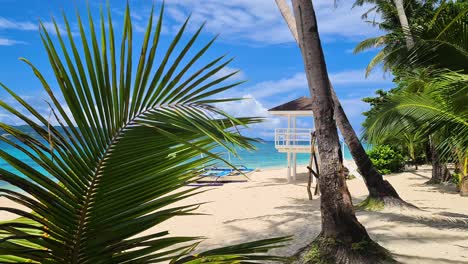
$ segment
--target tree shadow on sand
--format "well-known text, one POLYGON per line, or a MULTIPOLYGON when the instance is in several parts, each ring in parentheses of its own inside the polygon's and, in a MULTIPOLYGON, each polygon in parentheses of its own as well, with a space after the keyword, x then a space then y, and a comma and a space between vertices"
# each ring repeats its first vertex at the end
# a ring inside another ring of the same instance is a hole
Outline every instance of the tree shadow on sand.
POLYGON ((243 242, 248 238, 253 236, 257 239, 264 238, 269 238, 273 236, 287 236, 292 235, 293 239, 286 247, 275 249, 270 253, 288 256, 293 254, 298 250, 308 244, 314 238, 318 235, 321 229, 320 200, 318 199, 311 201, 304 199, 295 199, 291 198, 288 205, 274 207, 279 212, 274 214, 269 214, 253 217, 228 220, 223 222, 223 227, 228 229, 230 233, 235 233, 236 239, 228 242, 233 243, 238 243, 243 242))
MULTIPOLYGON (((262 185, 254 186, 248 186, 244 188, 248 189, 261 188, 275 186, 289 185, 291 184, 299 186, 306 186, 308 181, 308 174, 306 173, 297 173, 296 177, 296 181, 289 183, 286 177, 287 176, 282 177, 278 176, 279 177, 269 178, 264 181, 263 179, 259 179, 262 181, 262 185)), ((315 184, 315 180, 314 178, 314 182, 315 184)))
POLYGON ((468 260, 466 261, 452 260, 444 258, 433 258, 417 256, 413 256, 401 254, 393 254, 397 259, 399 261, 402 263, 410 263, 439 264, 468 264, 468 260))
MULTIPOLYGON (((366 228, 372 238, 391 251, 395 258, 402 263, 446 264, 459 263, 468 263, 468 256, 458 255, 454 255, 447 258, 443 248, 439 248, 438 246, 461 248, 468 248, 468 240, 465 231, 468 227, 468 223, 463 221, 455 220, 437 215, 432 216, 408 215, 408 212, 401 213, 383 212, 362 212, 359 217, 361 222, 366 228), (405 244, 411 245, 417 245, 418 251, 413 250, 405 251, 405 244), (433 253, 439 253, 436 257, 432 256, 430 251, 434 249, 433 253), (395 253, 391 248, 399 248, 395 253), (465 258, 467 262, 459 260, 465 258)), ((454 249, 455 252, 461 251, 454 249)))

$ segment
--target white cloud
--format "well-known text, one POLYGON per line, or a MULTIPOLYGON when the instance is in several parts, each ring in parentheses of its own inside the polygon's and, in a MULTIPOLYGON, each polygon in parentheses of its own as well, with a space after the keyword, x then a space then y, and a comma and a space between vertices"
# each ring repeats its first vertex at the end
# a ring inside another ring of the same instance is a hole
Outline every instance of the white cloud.
POLYGON ((258 101, 250 95, 242 95, 243 100, 227 102, 219 103, 218 105, 221 109, 234 116, 239 117, 250 117, 254 116, 259 117, 265 117, 269 115, 266 108, 258 101))
POLYGON ((255 98, 248 94, 243 96, 244 100, 228 102, 220 103, 219 102, 218 107, 231 115, 237 117, 262 117, 266 120, 260 124, 255 124, 250 127, 250 132, 254 132, 258 135, 262 133, 259 132, 266 132, 274 130, 275 127, 280 127, 281 122, 281 118, 271 116, 268 112, 268 109, 260 102, 255 98))
POLYGON ((241 81, 246 80, 247 77, 246 76, 244 72, 239 69, 230 67, 223 67, 222 69, 215 74, 212 78, 216 79, 221 78, 232 73, 237 71, 237 73, 229 78, 228 80, 233 81, 241 81))
POLYGON ((26 42, 22 41, 15 40, 6 38, 0 38, 0 46, 10 46, 18 44, 26 44, 26 42))
MULTIPOLYGON (((28 21, 18 21, 0 16, 0 30, 9 30, 32 31, 38 31, 39 29, 39 22, 35 23, 28 21)), ((56 30, 53 22, 44 22, 43 20, 43 24, 45 28, 48 32, 52 34, 56 34, 56 30)), ((61 24, 57 23, 58 28, 61 35, 62 34, 63 35, 67 33, 65 29, 61 24)), ((72 32, 73 35, 76 35, 76 32, 72 32)))
POLYGON ((348 117, 348 118, 353 119, 357 117, 361 116, 362 112, 367 111, 369 108, 369 104, 366 103, 361 100, 361 98, 351 98, 347 99, 340 99, 340 102, 344 110, 348 117))
POLYGON ((38 24, 27 21, 15 21, 4 17, 0 17, 0 29, 5 29, 24 30, 28 31, 31 30, 37 30, 38 28, 38 24))
POLYGON ((243 89, 235 91, 236 90, 229 91, 229 95, 236 97, 248 94, 257 99, 261 99, 265 98, 279 94, 284 94, 288 93, 292 91, 302 91, 302 94, 308 91, 307 85, 307 81, 304 73, 300 72, 302 73, 297 73, 290 77, 284 78, 278 80, 274 80, 264 81, 243 89))
MULTIPOLYGON (((229 96, 238 96, 246 94, 251 94, 254 98, 261 99, 277 95, 286 94, 296 97, 306 95, 309 93, 306 75, 304 72, 298 72, 289 77, 276 80, 272 80, 264 81, 237 91, 229 91, 229 96)), ((331 81, 334 86, 360 85, 364 86, 367 85, 384 84, 392 80, 390 78, 385 79, 380 71, 373 72, 367 79, 365 76, 365 69, 358 69, 354 70, 346 70, 329 74, 331 81)))
MULTIPOLYGON (((259 44, 271 44, 290 43, 294 41, 284 21, 273 0, 232 0, 228 1, 210 0, 198 1, 176 0, 166 1, 167 11, 167 15, 179 23, 182 23, 191 12, 192 25, 199 25, 206 21, 206 29, 210 32, 215 34, 220 33, 223 38, 240 40, 244 40, 259 44)), ((318 0, 314 2, 318 20, 320 32, 324 40, 333 40, 337 38, 354 39, 378 35, 378 29, 365 24, 361 19, 361 14, 370 7, 366 6, 351 9, 352 1, 340 1, 335 9, 333 1, 329 0, 318 0)))
POLYGON ((330 73, 329 76, 331 80, 334 85, 360 84, 372 84, 383 83, 387 83, 392 80, 384 77, 383 72, 378 70, 370 74, 366 79, 365 73, 365 69, 359 69, 355 70, 347 70, 339 72, 334 73, 330 73))
MULTIPOLYGON (((46 92, 42 91, 36 91, 35 96, 27 95, 23 95, 19 94, 19 96, 29 104, 42 116, 49 120, 52 125, 56 126, 60 125, 53 115, 51 117, 51 108, 47 102, 51 102, 51 100, 46 92)), ((2 92, 0 96, 4 102, 30 119, 36 122, 39 122, 38 119, 31 114, 15 99, 9 95, 2 92)), ((23 125, 27 124, 24 121, 7 111, 0 107, 0 122, 12 125, 23 125)), ((60 93, 61 92, 55 92, 56 96, 65 112, 67 116, 71 118, 73 123, 75 124, 72 117, 71 112, 68 106, 65 102, 60 93)), ((60 113, 55 109, 56 114, 60 117, 60 113)))
POLYGON ((352 126, 355 130, 355 132, 359 134, 360 130, 362 129, 361 125, 366 117, 361 114, 365 111, 369 111, 370 105, 362 101, 361 98, 349 98, 347 99, 340 99, 340 102, 352 126))
MULTIPOLYGON (((287 127, 287 118, 284 117, 274 116, 268 113, 268 110, 263 103, 258 100, 251 95, 249 94, 243 96, 244 100, 222 103, 218 104, 219 107, 228 113, 236 117, 263 117, 265 122, 249 126, 249 129, 242 131, 246 135, 256 137, 260 137, 264 139, 273 139, 275 128, 283 128, 287 127)), ((309 117, 299 117, 296 124, 298 128, 312 128, 312 116, 309 117)))
POLYGON ((250 88, 254 93, 255 97, 262 98, 271 96, 277 94, 284 93, 301 88, 307 87, 307 81, 305 73, 297 73, 292 76, 288 78, 284 78, 279 80, 274 80, 262 82, 250 88))

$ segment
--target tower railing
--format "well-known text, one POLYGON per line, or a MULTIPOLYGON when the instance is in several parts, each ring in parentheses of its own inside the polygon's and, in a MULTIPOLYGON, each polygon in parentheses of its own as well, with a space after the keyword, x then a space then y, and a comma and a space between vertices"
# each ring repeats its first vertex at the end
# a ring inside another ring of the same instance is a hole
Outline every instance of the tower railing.
POLYGON ((311 135, 314 131, 313 129, 295 128, 297 129, 287 128, 275 128, 275 148, 280 149, 284 149, 305 148, 310 146, 311 139, 311 135))

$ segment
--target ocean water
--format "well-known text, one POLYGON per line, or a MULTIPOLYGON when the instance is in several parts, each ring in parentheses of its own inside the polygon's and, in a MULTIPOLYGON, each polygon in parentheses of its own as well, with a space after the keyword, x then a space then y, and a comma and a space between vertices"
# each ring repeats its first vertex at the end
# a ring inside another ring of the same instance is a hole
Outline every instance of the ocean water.
MULTIPOLYGON (((32 167, 40 172, 44 174, 48 173, 43 169, 32 159, 31 158, 20 151, 3 142, 0 141, 0 150, 1 150, 8 153, 14 157, 15 158, 32 167)), ((4 160, 0 158, 0 168, 7 171, 12 172, 18 175, 22 175, 19 171, 4 160)), ((0 181, 0 186, 2 186, 6 184, 4 181, 0 181)))
MULTIPOLYGON (((230 160, 231 164, 238 165, 243 165, 249 168, 260 168, 264 169, 269 168, 283 168, 287 166, 287 159, 286 154, 277 152, 273 141, 266 141, 264 142, 255 144, 257 150, 250 151, 239 149, 237 157, 231 154, 229 155, 225 152, 219 151, 226 160, 230 160)), ((39 166, 29 157, 18 150, 3 142, 0 142, 0 149, 14 156, 14 157, 31 166, 42 173, 47 174, 46 171, 39 166)), ((297 162, 298 166, 303 166, 309 163, 310 155, 305 153, 299 153, 297 156, 297 162)), ((22 175, 18 170, 13 167, 0 158, 0 168, 12 172, 22 175)), ((344 154, 344 159, 352 159, 351 155, 347 147, 345 145, 344 154)), ((0 180, 0 186, 5 186, 6 182, 0 180)))
MULTIPOLYGON (((287 154, 278 152, 275 148, 274 141, 266 141, 261 143, 256 143, 255 145, 257 149, 253 151, 242 150, 238 150, 239 157, 234 157, 233 155, 229 155, 225 154, 223 157, 228 160, 230 159, 232 164, 237 165, 243 165, 249 168, 283 168, 287 166, 287 154)), ((297 153, 297 165, 305 165, 309 164, 310 158, 310 154, 306 153, 297 153)), ((346 145, 345 144, 344 153, 344 159, 352 159, 352 157, 346 145)))

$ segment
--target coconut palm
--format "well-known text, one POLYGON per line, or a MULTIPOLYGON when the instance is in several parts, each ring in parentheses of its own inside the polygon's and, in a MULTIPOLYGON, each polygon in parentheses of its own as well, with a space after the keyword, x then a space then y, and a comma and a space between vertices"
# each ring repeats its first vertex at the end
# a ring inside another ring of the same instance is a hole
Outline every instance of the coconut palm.
MULTIPOLYGON (((322 227, 321 233, 304 251, 308 252, 304 258, 298 262, 302 263, 378 263, 388 257, 386 250, 370 239, 365 228, 360 224, 355 215, 350 195, 346 185, 341 163, 339 142, 336 124, 333 119, 334 113, 332 94, 332 88, 328 78, 325 60, 321 44, 315 12, 312 1, 308 0, 292 0, 294 15, 294 24, 290 18, 287 25, 296 25, 297 30, 290 28, 299 45, 302 55, 309 88, 313 101, 314 120, 318 144, 318 151, 321 159, 320 170, 320 180, 322 227), (366 244, 366 249, 359 252, 352 250, 352 245, 356 243, 366 244)), ((291 17, 287 3, 280 1, 276 1, 285 18, 291 17)))
MULTIPOLYGON (((382 176, 374 166, 367 154, 342 107, 330 81, 330 86, 334 107, 334 116, 336 123, 342 134, 359 171, 365 179, 366 186, 369 192, 369 196, 368 200, 376 201, 382 204, 404 206, 413 206, 403 201, 393 187, 388 181, 384 180, 382 176)), ((277 5, 293 36, 297 43, 299 43, 296 22, 285 0, 276 0, 277 5)))
POLYGON ((27 164, 1 149, 0 156, 19 172, 13 172, 0 168, 0 178, 16 188, 0 189, 1 196, 25 206, 27 210, 6 207, 1 210, 20 215, 19 219, 0 223, 0 261, 22 263, 155 263, 159 262, 182 263, 263 263, 268 260, 282 260, 282 258, 264 255, 267 250, 284 242, 286 238, 270 239, 202 252, 192 253, 201 237, 173 237, 165 230, 141 236, 142 232, 174 217, 192 215, 199 204, 175 204, 179 201, 199 193, 198 189, 183 187, 201 172, 201 165, 223 159, 215 152, 214 147, 221 146, 233 152, 236 146, 252 149, 252 140, 239 134, 240 127, 261 121, 257 118, 233 118, 212 104, 234 99, 215 99, 213 96, 240 83, 225 83, 234 73, 218 78, 214 76, 230 62, 222 56, 201 65, 200 60, 213 43, 214 39, 194 50, 195 44, 203 26, 184 44, 181 43, 188 21, 183 24, 166 50, 157 51, 161 36, 163 6, 154 25, 151 12, 142 44, 136 62, 129 7, 127 5, 121 37, 116 37, 110 12, 105 17, 102 12, 97 28, 89 11, 89 32, 78 14, 79 38, 75 37, 65 16, 66 35, 62 35, 56 23, 55 31, 58 41, 54 42, 43 24, 40 25, 41 37, 61 93, 54 92, 50 83, 32 63, 22 58, 30 67, 48 94, 52 118, 59 126, 54 126, 32 106, 5 85, 1 84, 26 110, 21 112, 2 100, 0 106, 27 124, 37 135, 31 136, 14 127, 1 123, 0 127, 13 136, 0 139, 33 160, 35 164, 27 164))
MULTIPOLYGON (((432 12, 429 10, 428 14, 434 14, 427 19, 420 19, 412 18, 417 22, 413 29, 413 35, 415 42, 414 47, 408 51, 399 39, 402 36, 397 31, 393 31, 384 36, 379 39, 372 39, 364 41, 356 47, 356 52, 370 47, 375 44, 383 47, 381 51, 373 58, 369 64, 367 71, 368 72, 374 67, 379 64, 383 64, 385 70, 391 70, 398 76, 402 72, 411 72, 423 68, 429 69, 429 80, 438 74, 439 69, 449 69, 455 71, 467 72, 468 58, 467 28, 468 18, 468 3, 461 1, 443 3, 432 12)), ((432 153, 433 178, 441 178, 440 174, 445 171, 444 166, 439 161, 439 157, 444 154, 432 153)), ((436 146, 431 146, 431 152, 437 151, 440 148, 436 146)), ((434 144, 439 143, 436 136, 429 144, 434 144)), ((424 13, 421 18, 428 17, 424 13)))
POLYGON ((415 131, 415 133, 403 133, 402 140, 403 138, 403 143, 406 147, 407 154, 412 163, 415 167, 416 170, 418 170, 417 155, 417 149, 421 149, 419 147, 424 143, 426 139, 420 131, 415 131))
POLYGON ((398 68, 406 67, 411 69, 420 68, 431 66, 431 67, 444 68, 454 71, 461 71, 468 73, 468 43, 467 39, 468 33, 468 3, 464 2, 451 3, 451 2, 442 5, 435 10, 435 14, 426 27, 421 27, 414 31, 414 36, 417 43, 410 52, 401 57, 396 53, 390 53, 387 59, 388 62, 398 68))
POLYGON ((447 68, 453 70, 462 70, 466 71, 466 65, 468 65, 468 57, 467 53, 468 47, 466 41, 468 18, 467 20, 468 4, 460 2, 454 3, 444 3, 432 10, 433 3, 429 1, 421 6, 415 5, 413 8, 415 13, 419 15, 412 18, 414 24, 412 27, 412 34, 414 41, 413 49, 408 50, 406 44, 403 32, 394 23, 392 19, 387 18, 382 28, 389 33, 384 35, 367 39, 359 43, 355 48, 354 53, 359 53, 369 49, 378 48, 382 48, 368 64, 366 71, 366 76, 377 66, 382 65, 385 72, 394 69, 413 69, 431 66, 436 66, 440 68, 447 68))

